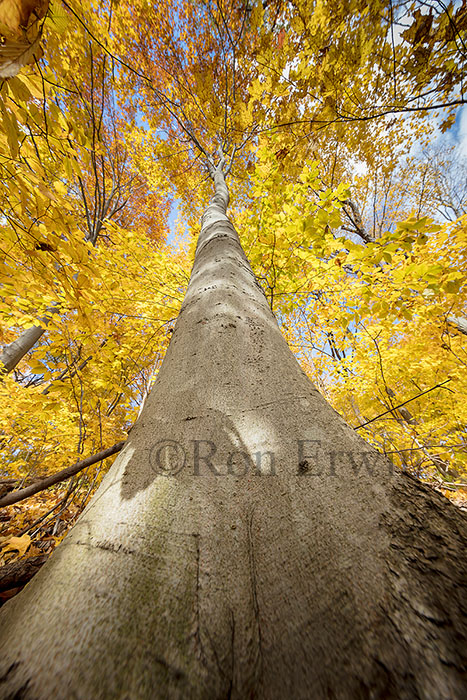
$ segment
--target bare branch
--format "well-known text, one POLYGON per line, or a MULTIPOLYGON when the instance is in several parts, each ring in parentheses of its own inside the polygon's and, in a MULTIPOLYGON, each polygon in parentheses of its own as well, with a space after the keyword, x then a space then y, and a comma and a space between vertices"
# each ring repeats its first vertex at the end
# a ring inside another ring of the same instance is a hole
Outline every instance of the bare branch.
MULTIPOLYGON (((376 416, 370 420, 366 422, 355 427, 354 429, 358 429, 363 427, 367 425, 389 413, 392 413, 396 410, 414 400, 432 391, 437 388, 441 387, 445 384, 452 380, 448 379, 434 386, 429 389, 422 392, 408 400, 376 416)), ((2 503, 0 500, 0 506, 2 503)))
POLYGON ((126 443, 122 441, 92 456, 78 462, 36 483, 14 492, 9 493, 0 500, 0 507, 8 506, 25 499, 39 492, 76 474, 80 471, 119 452, 126 443))

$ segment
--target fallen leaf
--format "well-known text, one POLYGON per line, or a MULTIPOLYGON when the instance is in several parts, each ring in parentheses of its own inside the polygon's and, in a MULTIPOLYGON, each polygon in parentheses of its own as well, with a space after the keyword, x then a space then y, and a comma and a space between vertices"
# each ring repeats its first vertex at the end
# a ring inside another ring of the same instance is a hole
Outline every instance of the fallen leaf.
POLYGON ((10 551, 18 551, 19 556, 23 556, 27 550, 31 542, 31 537, 27 534, 25 534, 20 537, 10 537, 2 547, 2 555, 10 551))

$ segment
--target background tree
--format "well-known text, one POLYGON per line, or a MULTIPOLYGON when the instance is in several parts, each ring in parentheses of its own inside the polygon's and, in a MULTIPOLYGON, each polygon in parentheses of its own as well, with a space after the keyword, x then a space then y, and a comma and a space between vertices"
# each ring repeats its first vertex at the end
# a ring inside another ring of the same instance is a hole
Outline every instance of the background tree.
MULTIPOLYGON (((186 279, 183 250, 174 256, 164 244, 171 193, 157 185, 155 168, 151 185, 135 168, 116 117, 116 101, 111 64, 103 48, 89 43, 89 33, 67 12, 59 32, 46 21, 43 39, 46 54, 43 62, 2 83, 2 108, 3 122, 1 166, 2 237, 0 270, 2 287, 0 308, 5 356, 13 358, 14 373, 1 384, 1 474, 18 487, 123 439, 133 422, 167 344, 171 322, 176 317, 186 279), (22 363, 15 350, 20 344, 22 363)), ((102 462, 81 475, 62 492, 37 497, 27 508, 10 512, 3 535, 31 536, 38 543, 27 550, 31 557, 51 548, 84 504, 101 476, 102 462)), ((109 20, 104 13, 90 21, 105 31, 109 20)))

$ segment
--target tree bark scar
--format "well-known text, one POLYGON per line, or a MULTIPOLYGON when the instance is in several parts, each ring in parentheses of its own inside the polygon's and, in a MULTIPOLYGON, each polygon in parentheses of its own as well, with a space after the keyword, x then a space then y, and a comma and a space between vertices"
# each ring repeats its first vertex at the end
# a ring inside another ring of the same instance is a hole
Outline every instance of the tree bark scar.
MULTIPOLYGON (((200 256, 201 252, 205 250, 209 244, 214 242, 218 242, 225 239, 229 239, 232 240, 232 243, 235 243, 235 241, 231 239, 231 237, 229 233, 221 233, 223 234, 218 234, 200 244, 200 245, 197 251, 197 256, 200 256)), ((218 222, 215 222, 204 229, 203 233, 203 237, 211 227, 218 225, 218 222)))
POLYGON ((257 649, 258 651, 257 672, 258 670, 257 685, 257 690, 259 690, 263 684, 264 664, 263 645, 261 629, 261 623, 258 598, 256 562, 255 557, 253 538, 253 519, 254 511, 252 509, 247 518, 247 529, 248 545, 249 567, 254 617, 257 631, 258 643, 257 649))
MULTIPOLYGON (((201 619, 201 538, 199 534, 192 533, 196 540, 196 584, 195 607, 195 629, 194 633, 195 645, 197 657, 209 675, 213 675, 213 664, 221 677, 229 684, 229 688, 232 689, 233 679, 231 673, 226 673, 219 659, 216 642, 212 639, 207 625, 203 625, 203 632, 209 643, 209 650, 211 653, 211 659, 208 658, 208 653, 205 648, 202 640, 201 619)), ((230 691, 228 690, 228 698, 230 691)))
POLYGON ((309 472, 310 470, 310 466, 309 462, 305 459, 300 462, 298 466, 298 472, 297 470, 298 475, 303 475, 309 472))
POLYGON ((231 651, 231 659, 230 674, 229 685, 227 693, 227 700, 231 699, 234 686, 235 668, 235 620, 234 613, 232 609, 230 609, 230 615, 231 637, 230 643, 231 651))
POLYGON ((209 667, 207 656, 205 652, 201 637, 201 624, 200 601, 201 588, 200 579, 200 558, 201 554, 200 549, 200 535, 196 533, 192 533, 195 539, 196 545, 196 584, 195 607, 195 628, 194 632, 195 648, 197 655, 202 664, 207 668, 209 667))
MULTIPOLYGON (((28 692, 28 687, 31 681, 28 679, 19 687, 5 696, 1 695, 7 700, 35 700, 28 692)), ((17 670, 19 671, 21 667, 21 662, 13 662, 7 669, 4 674, 0 676, 0 693, 2 690, 2 686, 8 687, 7 684, 14 680, 14 676, 17 670)))

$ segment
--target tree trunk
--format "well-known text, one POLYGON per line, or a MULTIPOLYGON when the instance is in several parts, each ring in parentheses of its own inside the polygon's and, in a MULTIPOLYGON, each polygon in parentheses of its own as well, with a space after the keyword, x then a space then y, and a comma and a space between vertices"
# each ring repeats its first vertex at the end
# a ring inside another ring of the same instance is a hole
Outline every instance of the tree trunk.
POLYGON ((3 608, 0 618, 0 697, 37 700, 195 698, 345 698, 450 699, 466 697, 465 666, 461 653, 465 632, 461 586, 466 528, 465 518, 448 500, 409 477, 398 472, 355 433, 325 401, 300 368, 282 336, 225 212, 229 197, 221 170, 215 173, 216 192, 204 216, 189 288, 165 359, 154 386, 124 448, 79 521, 30 584, 3 608))
MULTIPOLYGON (((0 354, 0 375, 9 373, 14 369, 21 360, 32 348, 38 341, 46 331, 46 327, 41 325, 37 325, 24 330, 16 340, 5 346, 0 354)), ((38 320, 47 326, 50 320, 50 314, 54 314, 60 311, 54 307, 50 307, 46 309, 47 315, 42 316, 38 320)))
POLYGON ((466 335, 467 335, 467 318, 463 317, 461 317, 447 316, 447 321, 451 324, 455 326, 458 331, 466 335))
POLYGON ((0 355, 0 374, 11 372, 21 360, 32 348, 44 333, 46 329, 41 326, 32 326, 22 332, 16 340, 4 347, 0 355))

